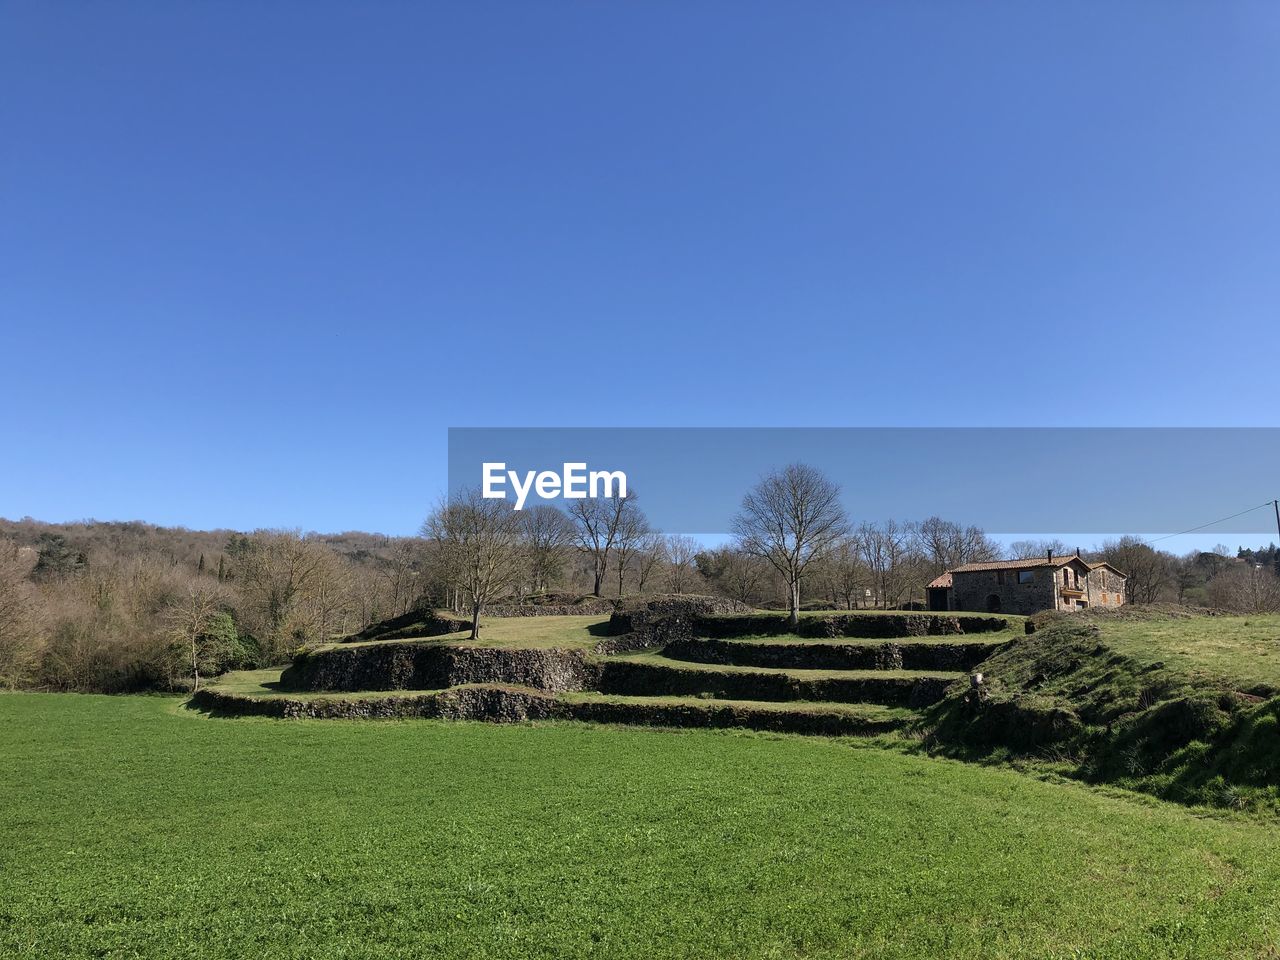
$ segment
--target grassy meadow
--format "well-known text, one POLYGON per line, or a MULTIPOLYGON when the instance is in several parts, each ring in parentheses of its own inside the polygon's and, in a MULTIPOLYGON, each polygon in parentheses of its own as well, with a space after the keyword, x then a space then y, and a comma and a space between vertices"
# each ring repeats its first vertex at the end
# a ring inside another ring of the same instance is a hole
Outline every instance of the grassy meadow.
POLYGON ((1186 674, 1206 679, 1231 681, 1247 687, 1262 684, 1280 689, 1280 614, 1261 614, 1249 616, 1177 617, 1144 616, 1138 614, 1101 619, 1107 641, 1117 651, 1147 662, 1159 661, 1186 674))
POLYGON ((666 732, 562 723, 510 726, 465 723, 224 720, 189 712, 174 698, 17 694, 0 696, 0 823, 0 957, 866 957, 1205 958, 1274 956, 1280 934, 1280 832, 1271 821, 1210 817, 1178 806, 985 767, 888 751, 852 741, 702 731, 666 732))

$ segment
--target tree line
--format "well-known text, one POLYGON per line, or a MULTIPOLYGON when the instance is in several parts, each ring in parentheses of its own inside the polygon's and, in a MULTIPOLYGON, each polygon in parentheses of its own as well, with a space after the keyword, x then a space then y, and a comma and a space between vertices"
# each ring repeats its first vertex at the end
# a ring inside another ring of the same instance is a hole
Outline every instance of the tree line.
POLYGON ((461 491, 438 506, 422 527, 422 539, 438 551, 448 589, 447 605, 469 616, 473 637, 479 634, 481 612, 490 605, 528 585, 543 589, 562 578, 574 559, 585 572, 592 596, 624 596, 627 592, 716 593, 756 606, 782 604, 794 619, 806 603, 853 609, 866 606, 893 607, 923 595, 923 584, 953 565, 996 558, 998 548, 981 530, 934 517, 919 523, 886 522, 851 525, 841 506, 838 487, 811 467, 796 463, 765 478, 745 496, 735 521, 733 544, 709 550, 687 535, 665 535, 652 528, 636 496, 574 500, 567 511, 545 505, 517 512, 504 500, 483 498, 479 490, 461 491))
MULTIPOLYGON (((515 512, 505 500, 484 500, 477 491, 463 491, 437 504, 415 537, 391 537, 358 532, 324 535, 293 530, 199 531, 131 523, 0 521, 0 686, 107 691, 188 689, 223 670, 283 664, 295 651, 412 611, 445 608, 467 616, 477 634, 483 609, 499 602, 572 603, 582 598, 658 593, 723 595, 756 607, 785 609, 794 619, 802 609, 900 608, 923 605, 925 586, 940 573, 964 563, 1074 551, 1059 541, 1019 541, 1003 549, 980 529, 937 517, 917 521, 852 522, 841 505, 839 487, 811 467, 794 463, 763 478, 742 499, 730 542, 711 548, 686 535, 661 533, 650 524, 636 495, 574 501, 566 511, 546 504, 515 512)), ((1108 561, 1127 574, 1130 603, 1178 603, 1248 613, 1280 610, 1280 552, 1274 547, 1173 555, 1135 538, 1119 538, 1085 553, 1086 559, 1108 561)))

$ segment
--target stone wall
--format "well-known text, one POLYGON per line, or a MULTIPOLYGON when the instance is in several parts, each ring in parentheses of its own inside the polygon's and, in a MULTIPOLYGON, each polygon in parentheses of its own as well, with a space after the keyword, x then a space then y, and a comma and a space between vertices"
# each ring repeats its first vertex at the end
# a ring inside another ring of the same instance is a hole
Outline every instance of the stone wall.
POLYGON ((469 621, 438 615, 431 611, 413 611, 409 613, 373 624, 361 631, 343 638, 341 642, 356 643, 375 639, 390 640, 443 635, 470 629, 469 621))
POLYGON ((575 719, 592 722, 679 727, 721 728, 744 727, 759 730, 833 736, 867 735, 886 732, 900 725, 900 721, 889 719, 873 719, 863 716, 833 712, 776 711, 737 704, 722 704, 709 701, 703 704, 664 704, 599 700, 566 704, 568 715, 575 719))
POLYGON ((434 690, 470 683, 516 684, 553 692, 586 689, 593 685, 599 668, 581 652, 549 649, 513 649, 451 646, 442 644, 385 642, 380 644, 337 648, 301 656, 281 675, 282 688, 307 691, 434 690))
POLYGON ((704 617, 720 614, 744 612, 750 609, 737 601, 715 597, 667 595, 621 604, 611 617, 609 627, 615 639, 598 644, 598 652, 615 652, 663 645, 673 640, 694 636, 697 623, 704 617))
POLYGON ((281 718, 348 719, 427 718, 516 722, 554 717, 562 713, 553 697, 535 691, 486 686, 471 686, 409 696, 319 698, 253 697, 225 693, 215 688, 205 688, 193 695, 188 704, 199 709, 219 714, 267 716, 281 718))
POLYGON ((450 647, 445 650, 449 663, 447 676, 450 685, 477 683, 514 684, 551 692, 575 691, 594 688, 600 671, 597 663, 581 651, 552 649, 524 649, 450 647))
POLYGON ((865 644, 809 643, 781 644, 713 639, 681 639, 668 644, 663 651, 664 656, 677 660, 714 664, 799 669, 845 670, 892 669, 951 671, 969 671, 1000 649, 1004 644, 987 642, 909 643, 886 642, 865 644))
POLYGON ((498 604, 487 607, 483 612, 484 616, 501 617, 581 616, 608 616, 613 614, 617 606, 617 601, 603 598, 589 598, 574 603, 566 604, 498 604))
POLYGON ((362 719, 423 718, 511 723, 545 719, 561 719, 649 726, 720 728, 739 727, 771 731, 834 736, 868 735, 885 732, 901 724, 898 718, 877 718, 831 711, 779 711, 736 704, 707 703, 681 704, 596 700, 567 702, 537 691, 495 686, 473 686, 405 697, 321 698, 249 697, 206 688, 193 695, 188 705, 218 715, 248 715, 296 719, 362 719))
POLYGON ((1001 631, 1009 627, 1009 620, 998 617, 982 617, 937 613, 875 613, 854 611, 831 615, 801 617, 798 628, 791 628, 786 614, 757 614, 745 616, 729 616, 703 615, 696 618, 694 635, 724 639, 748 636, 776 636, 792 634, 813 639, 831 639, 844 637, 869 639, 959 635, 1001 631))
POLYGON ((1123 605, 1126 599, 1127 578, 1124 577, 1105 567, 1100 567, 1090 571, 1088 578, 1089 584, 1089 600, 1093 607, 1113 607, 1123 605))
POLYGON ((685 670, 667 665, 625 660, 612 660, 601 663, 598 689, 603 693, 638 696, 705 696, 728 700, 813 701, 844 703, 871 703, 899 706, 923 706, 939 701, 951 680, 946 678, 884 676, 851 678, 841 677, 802 679, 787 674, 761 671, 727 671, 685 670))
POLYGON ((1045 609, 1056 609, 1056 597, 1053 568, 1032 568, 1033 579, 1030 583, 1019 584, 1017 571, 978 571, 953 573, 952 602, 956 611, 988 611, 988 597, 994 595, 1000 598, 1000 612, 1029 615, 1045 609), (1000 582, 1002 572, 1004 583, 1000 582))

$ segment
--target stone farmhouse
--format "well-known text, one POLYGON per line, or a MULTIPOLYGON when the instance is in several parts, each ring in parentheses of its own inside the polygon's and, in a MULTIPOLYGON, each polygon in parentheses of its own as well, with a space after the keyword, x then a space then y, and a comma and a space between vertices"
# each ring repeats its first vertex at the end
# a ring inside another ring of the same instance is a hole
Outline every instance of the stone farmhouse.
POLYGON ((972 563, 957 567, 932 581, 927 587, 928 609, 939 611, 976 611, 1030 614, 1043 610, 1077 611, 1092 607, 1117 607, 1125 602, 1127 576, 1106 562, 1090 563, 1077 554, 1057 557, 1051 551, 1041 558, 972 563))

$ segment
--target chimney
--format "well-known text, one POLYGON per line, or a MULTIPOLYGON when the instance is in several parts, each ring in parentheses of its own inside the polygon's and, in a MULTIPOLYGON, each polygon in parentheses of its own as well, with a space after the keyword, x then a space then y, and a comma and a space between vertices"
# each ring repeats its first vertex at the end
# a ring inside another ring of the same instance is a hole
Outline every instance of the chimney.
POLYGON ((1052 564, 1053 561, 1053 552, 1050 548, 1047 552, 1047 561, 1052 564))

